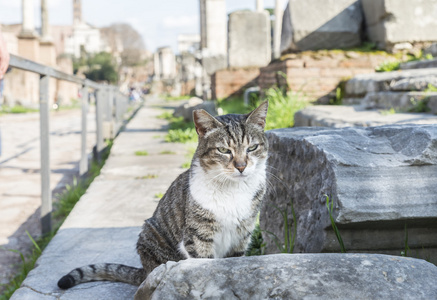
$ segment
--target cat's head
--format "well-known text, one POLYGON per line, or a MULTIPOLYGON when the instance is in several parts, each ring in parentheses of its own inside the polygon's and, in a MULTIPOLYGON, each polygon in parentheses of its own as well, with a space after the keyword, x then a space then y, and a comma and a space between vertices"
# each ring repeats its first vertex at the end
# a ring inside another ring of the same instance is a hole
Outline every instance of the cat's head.
POLYGON ((237 114, 231 114, 220 116, 215 118, 209 114, 204 110, 194 110, 193 117, 197 133, 199 137, 199 143, 196 152, 195 158, 199 163, 200 167, 209 174, 215 176, 225 176, 225 178, 237 181, 248 177, 261 171, 264 172, 268 149, 268 142, 265 136, 264 131, 268 107, 268 102, 266 101, 253 111, 248 114, 241 115, 237 114))

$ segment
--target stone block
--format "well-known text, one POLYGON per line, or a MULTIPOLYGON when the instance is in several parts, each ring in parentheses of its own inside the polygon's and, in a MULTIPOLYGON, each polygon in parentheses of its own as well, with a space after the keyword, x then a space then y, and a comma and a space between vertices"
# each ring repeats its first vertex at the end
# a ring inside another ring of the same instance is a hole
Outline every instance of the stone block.
POLYGON ((195 97, 191 97, 189 101, 183 104, 176 108, 173 114, 173 116, 178 117, 183 117, 185 121, 189 122, 193 122, 193 111, 199 109, 204 109, 210 114, 214 116, 217 115, 217 111, 215 106, 215 102, 211 101, 203 101, 202 99, 195 97))
POLYGON ((214 73, 211 78, 212 96, 213 99, 220 99, 225 98, 236 95, 242 95, 247 88, 252 87, 257 85, 257 80, 261 70, 257 67, 254 68, 248 68, 228 69, 220 70, 214 73))
MULTIPOLYGON (((437 103, 437 92, 378 92, 376 93, 369 93, 366 95, 361 103, 368 108, 389 109, 393 108, 397 111, 404 111, 404 112, 413 110, 419 103, 424 101, 427 105, 430 110, 436 106, 435 103, 437 103)), ((437 110, 431 112, 435 114, 437 110)))
POLYGON ((292 50, 309 50, 346 48, 356 46, 361 44, 361 35, 363 15, 359 1, 353 0, 327 0, 329 1, 311 0, 304 1, 296 0, 290 0, 284 13, 282 29, 281 52, 292 50))
POLYGON ((416 42, 437 41, 437 32, 435 28, 437 25, 437 0, 361 0, 365 18, 367 34, 370 40, 377 43, 380 48, 391 50, 393 46, 398 43, 409 42, 416 42))
POLYGON ((431 68, 437 68, 437 59, 432 59, 430 60, 426 60, 414 61, 402 63, 400 64, 400 68, 401 70, 412 69, 431 68))
POLYGON ((437 267, 423 260, 383 255, 366 254, 283 254, 222 259, 191 259, 178 262, 169 262, 156 268, 140 286, 135 296, 134 300, 155 299, 287 299, 293 300, 308 299, 431 299, 437 298, 437 287, 432 279, 437 277, 437 267))
POLYGON ((427 55, 429 54, 433 56, 433 57, 437 57, 437 43, 432 43, 431 45, 423 50, 424 54, 427 55))
MULTIPOLYGON (((400 255, 407 242, 413 257, 425 258, 437 264, 437 161, 437 127, 432 125, 392 125, 366 128, 344 128, 340 129, 305 127, 273 130, 267 132, 270 147, 268 163, 270 170, 268 180, 273 186, 266 196, 260 217, 261 229, 272 232, 279 237, 284 237, 284 221, 276 207, 284 212, 288 211, 289 222, 297 232, 295 239, 295 252, 339 252, 340 248, 331 225, 325 195, 329 196, 334 205, 333 218, 341 233, 346 249, 351 252, 368 251, 376 253, 387 253, 400 255), (290 210, 287 206, 292 199, 296 216, 294 221, 290 210), (409 234, 408 242, 405 240, 406 230, 409 234)), ((267 246, 267 253, 279 252, 270 235, 263 233, 267 246)))
POLYGON ((229 43, 228 58, 229 67, 243 67, 266 66, 271 60, 271 32, 270 17, 267 11, 256 12, 250 11, 237 11, 229 14, 229 30, 228 39, 229 43))
POLYGON ((346 82, 345 87, 345 91, 346 97, 363 96, 369 92, 375 92, 395 90, 400 90, 400 88, 406 88, 407 91, 409 86, 418 84, 418 86, 424 86, 425 82, 433 83, 437 78, 437 68, 430 68, 428 69, 415 69, 399 71, 374 73, 358 75, 346 82))
MULTIPOLYGON (((407 113, 385 114, 379 110, 373 109, 372 110, 366 109, 361 105, 345 106, 321 105, 311 106, 297 112, 294 117, 294 126, 299 127, 312 126, 341 128, 354 126, 361 127, 379 126, 393 124, 437 124, 437 117, 429 114, 411 113, 407 113)), ((358 99, 351 99, 351 104, 362 101, 362 98, 358 99)), ((435 105, 435 102, 432 102, 427 105, 435 105)))

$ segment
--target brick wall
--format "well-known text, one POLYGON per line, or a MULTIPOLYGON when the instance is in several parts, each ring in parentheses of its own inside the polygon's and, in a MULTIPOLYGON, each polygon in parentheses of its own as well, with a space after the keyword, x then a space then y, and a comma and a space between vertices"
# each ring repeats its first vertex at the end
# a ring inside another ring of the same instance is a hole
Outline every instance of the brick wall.
POLYGON ((211 76, 211 80, 212 98, 215 99, 225 98, 236 95, 242 95, 245 89, 257 85, 257 79, 260 73, 260 70, 257 66, 252 68, 246 68, 226 69, 217 71, 211 76))
POLYGON ((358 74, 369 73, 374 72, 376 66, 391 58, 384 54, 341 51, 321 51, 319 52, 305 52, 298 54, 290 54, 283 56, 281 61, 273 62, 269 66, 261 68, 258 83, 261 89, 264 90, 274 86, 286 87, 290 90, 303 92, 312 100, 319 99, 323 101, 330 98, 338 85, 340 81, 350 78, 358 74))

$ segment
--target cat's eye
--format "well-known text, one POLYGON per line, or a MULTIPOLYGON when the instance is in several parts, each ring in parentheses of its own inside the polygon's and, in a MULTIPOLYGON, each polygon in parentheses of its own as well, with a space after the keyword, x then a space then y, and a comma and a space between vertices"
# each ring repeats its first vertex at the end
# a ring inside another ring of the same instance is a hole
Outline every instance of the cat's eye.
POLYGON ((252 146, 247 149, 248 152, 254 151, 258 148, 258 144, 256 144, 252 146))
POLYGON ((228 149, 223 147, 220 147, 216 149, 221 153, 225 154, 229 154, 232 152, 228 149))

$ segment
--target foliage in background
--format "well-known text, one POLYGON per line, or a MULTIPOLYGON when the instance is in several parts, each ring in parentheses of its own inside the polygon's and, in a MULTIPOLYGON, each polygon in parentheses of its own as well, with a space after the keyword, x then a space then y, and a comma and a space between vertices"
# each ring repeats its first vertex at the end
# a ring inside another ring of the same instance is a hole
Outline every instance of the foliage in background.
POLYGON ((88 55, 84 52, 79 59, 74 59, 73 64, 75 74, 80 70, 84 69, 84 74, 88 79, 99 82, 105 81, 111 83, 117 83, 118 79, 117 67, 114 59, 110 53, 106 52, 101 52, 94 55, 88 55))
POLYGON ((333 229, 338 241, 340 245, 341 251, 342 253, 346 253, 347 252, 343 242, 342 238, 338 229, 335 223, 335 221, 332 215, 333 211, 333 201, 330 201, 329 196, 327 195, 325 195, 326 199, 326 205, 328 210, 331 223, 333 229))
MULTIPOLYGON (((296 112, 304 108, 309 105, 308 101, 305 101, 300 93, 298 93, 291 91, 287 93, 278 88, 271 88, 266 91, 266 99, 269 103, 268 113, 266 123, 266 130, 269 130, 279 128, 286 128, 294 126, 294 116, 296 112)), ((258 105, 260 102, 258 100, 258 105)))
POLYGON ((56 233, 66 218, 80 198, 84 194, 91 183, 100 173, 100 171, 109 155, 110 150, 112 146, 112 142, 111 140, 102 155, 102 160, 99 162, 92 162, 89 170, 87 176, 79 180, 75 178, 72 185, 67 185, 64 192, 55 196, 59 201, 54 202, 53 221, 53 229, 49 234, 42 236, 35 240, 27 233, 33 244, 31 254, 26 257, 18 251, 14 250, 8 250, 17 253, 21 256, 20 272, 5 285, 5 291, 0 296, 0 300, 6 300, 10 298, 15 291, 19 288, 29 272, 33 269, 37 260, 45 248, 56 233))

